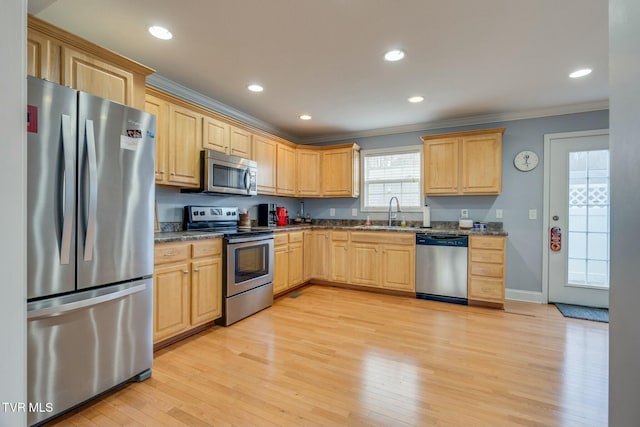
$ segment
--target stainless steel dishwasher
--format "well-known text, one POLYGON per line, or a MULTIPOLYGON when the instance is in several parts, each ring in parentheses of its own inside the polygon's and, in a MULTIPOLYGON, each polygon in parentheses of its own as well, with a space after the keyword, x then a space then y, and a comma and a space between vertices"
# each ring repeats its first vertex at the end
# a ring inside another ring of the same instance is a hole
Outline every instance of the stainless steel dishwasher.
POLYGON ((462 304, 467 304, 467 271, 468 249, 468 235, 420 234, 416 234, 416 298, 427 299, 462 304))

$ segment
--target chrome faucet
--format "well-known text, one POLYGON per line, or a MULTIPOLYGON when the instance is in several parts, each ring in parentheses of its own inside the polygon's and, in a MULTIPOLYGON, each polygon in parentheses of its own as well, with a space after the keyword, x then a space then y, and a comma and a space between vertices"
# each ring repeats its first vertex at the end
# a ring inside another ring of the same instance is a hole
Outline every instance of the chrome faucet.
POLYGON ((394 199, 396 200, 397 212, 401 212, 401 211, 398 198, 395 196, 394 196, 390 198, 388 213, 388 226, 391 226, 391 222, 392 218, 391 216, 392 210, 391 212, 392 206, 392 202, 394 199))

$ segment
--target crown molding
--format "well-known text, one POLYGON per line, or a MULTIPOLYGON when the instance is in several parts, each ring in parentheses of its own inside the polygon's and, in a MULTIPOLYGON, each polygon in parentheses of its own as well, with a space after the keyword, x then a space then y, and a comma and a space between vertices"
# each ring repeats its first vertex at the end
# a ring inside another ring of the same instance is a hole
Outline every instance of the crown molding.
POLYGON ((526 110, 518 112, 489 114, 441 120, 430 122, 352 132, 314 137, 302 138, 298 140, 298 144, 312 144, 352 139, 422 131, 482 124, 495 123, 537 118, 605 110, 609 110, 609 100, 600 101, 537 109, 526 110))
POLYGON ((223 103, 179 84, 171 80, 156 73, 146 77, 146 84, 153 87, 200 106, 243 123, 290 141, 296 142, 297 138, 278 129, 265 122, 223 103))

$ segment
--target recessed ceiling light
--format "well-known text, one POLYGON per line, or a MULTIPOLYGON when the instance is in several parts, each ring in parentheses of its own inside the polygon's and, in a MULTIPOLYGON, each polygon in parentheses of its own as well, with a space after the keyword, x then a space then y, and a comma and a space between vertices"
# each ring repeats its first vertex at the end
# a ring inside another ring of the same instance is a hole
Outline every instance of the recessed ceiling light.
POLYGON ((585 76, 591 73, 592 71, 592 69, 590 69, 586 68, 588 69, 583 69, 577 70, 573 72, 570 74, 569 75, 570 78, 577 78, 585 76))
POLYGON ((309 120, 313 117, 307 114, 303 114, 298 117, 302 120, 309 120))
POLYGON ((415 96, 408 98, 408 100, 411 103, 419 103, 423 101, 424 101, 424 97, 420 96, 415 96))
POLYGON ((405 54, 406 53, 402 50, 398 49, 392 49, 394 50, 390 50, 385 53, 384 57, 386 61, 398 61, 404 58, 405 54))
POLYGON ((148 30, 150 34, 151 34, 155 37, 163 40, 167 40, 172 39, 173 36, 171 32, 167 29, 163 27, 159 26, 151 26, 148 30))
POLYGON ((247 87, 249 91, 256 92, 262 92, 264 89, 261 85, 257 84, 251 84, 247 87))

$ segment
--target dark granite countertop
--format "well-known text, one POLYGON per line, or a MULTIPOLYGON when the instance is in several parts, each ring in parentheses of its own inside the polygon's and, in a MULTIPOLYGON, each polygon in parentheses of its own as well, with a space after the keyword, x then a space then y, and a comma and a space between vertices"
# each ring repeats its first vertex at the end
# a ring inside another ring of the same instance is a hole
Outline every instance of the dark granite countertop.
MULTIPOLYGON (((424 228, 412 225, 407 227, 381 225, 377 224, 371 225, 357 225, 345 223, 331 224, 327 223, 311 224, 295 224, 273 227, 255 226, 251 229, 260 230, 273 230, 275 233, 301 230, 320 229, 327 229, 359 231, 384 232, 392 231, 399 232, 433 234, 468 235, 491 236, 506 236, 509 234, 503 230, 496 227, 491 227, 486 231, 475 231, 471 229, 461 229, 454 227, 455 223, 447 222, 435 224, 433 228, 424 228)), ((158 243, 207 239, 212 238, 223 237, 222 233, 203 232, 193 231, 175 231, 173 232, 161 232, 155 233, 155 242, 158 243)))

